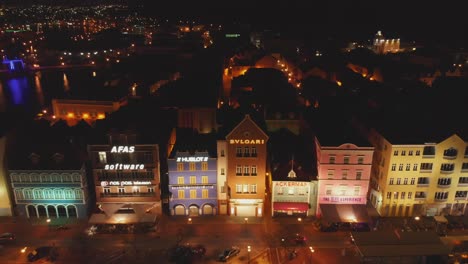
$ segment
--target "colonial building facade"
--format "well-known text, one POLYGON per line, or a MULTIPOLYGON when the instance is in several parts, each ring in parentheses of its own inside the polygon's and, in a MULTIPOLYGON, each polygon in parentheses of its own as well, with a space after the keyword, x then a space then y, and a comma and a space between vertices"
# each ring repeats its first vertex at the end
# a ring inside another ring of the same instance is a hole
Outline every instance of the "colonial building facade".
POLYGON ((382 216, 412 216, 459 215, 468 214, 468 143, 457 134, 441 140, 436 139, 426 143, 416 142, 409 144, 395 138, 389 139, 389 135, 385 135, 373 130, 370 135, 370 139, 375 146, 377 152, 374 157, 371 183, 370 200, 373 205, 382 216))
POLYGON ((102 213, 93 215, 89 222, 104 223, 130 223, 149 222, 162 212, 161 206, 160 181, 159 148, 157 144, 137 144, 136 134, 110 134, 108 144, 98 145, 88 145, 88 154, 91 160, 91 165, 94 179, 94 183, 96 195, 96 202, 102 213))
POLYGON ((191 152, 182 152, 176 151, 175 155, 168 160, 169 190, 172 195, 169 204, 171 215, 187 215, 191 216, 208 215, 213 215, 217 214, 218 207, 217 196, 217 186, 216 182, 217 164, 215 157, 211 157, 207 151, 190 153, 191 152))
MULTIPOLYGON (((218 176, 218 180, 221 185, 219 192, 226 192, 226 199, 228 200, 227 213, 233 216, 263 216, 264 210, 265 189, 266 185, 267 144, 268 138, 267 134, 253 121, 249 115, 246 115, 242 121, 222 140, 218 141, 218 151, 223 159, 218 165, 219 172, 218 176), (226 175, 225 184, 222 184, 224 176, 223 171, 226 175)), ((220 204, 222 208, 224 196, 220 195, 220 204)))

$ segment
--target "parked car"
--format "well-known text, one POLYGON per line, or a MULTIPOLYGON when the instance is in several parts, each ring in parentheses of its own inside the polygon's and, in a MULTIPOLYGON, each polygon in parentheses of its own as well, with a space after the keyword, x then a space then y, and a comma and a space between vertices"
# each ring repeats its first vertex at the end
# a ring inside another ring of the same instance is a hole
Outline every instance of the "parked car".
POLYGON ((305 244, 307 239, 306 237, 299 234, 297 234, 291 239, 297 244, 305 244))
POLYGON ((13 241, 15 240, 15 235, 12 233, 4 233, 0 235, 0 242, 4 242, 13 241))
POLYGON ((27 255, 27 258, 29 262, 33 262, 37 261, 41 259, 46 259, 51 261, 55 261, 57 255, 54 247, 44 246, 46 247, 39 247, 34 250, 27 255))
POLYGON ((240 248, 236 246, 232 246, 231 248, 227 249, 224 250, 223 253, 218 256, 218 261, 225 262, 230 259, 234 257, 240 253, 240 248))

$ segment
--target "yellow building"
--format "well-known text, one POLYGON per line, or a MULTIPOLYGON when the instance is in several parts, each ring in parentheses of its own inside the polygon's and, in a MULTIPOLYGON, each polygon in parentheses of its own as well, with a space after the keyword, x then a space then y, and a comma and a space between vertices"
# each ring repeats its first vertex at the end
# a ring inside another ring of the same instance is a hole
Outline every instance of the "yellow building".
POLYGON ((66 121, 68 125, 73 126, 77 124, 80 120, 84 120, 90 124, 92 124, 97 120, 105 118, 107 114, 117 111, 121 107, 121 102, 103 101, 81 100, 55 99, 52 100, 53 115, 53 119, 59 120, 62 119, 66 121))
POLYGON ((468 195, 468 143, 455 134, 447 138, 442 138, 437 141, 417 144, 398 143, 396 139, 391 141, 383 135, 371 130, 369 138, 375 149, 371 175, 370 190, 370 200, 381 216, 411 216, 460 215, 465 213, 468 195))

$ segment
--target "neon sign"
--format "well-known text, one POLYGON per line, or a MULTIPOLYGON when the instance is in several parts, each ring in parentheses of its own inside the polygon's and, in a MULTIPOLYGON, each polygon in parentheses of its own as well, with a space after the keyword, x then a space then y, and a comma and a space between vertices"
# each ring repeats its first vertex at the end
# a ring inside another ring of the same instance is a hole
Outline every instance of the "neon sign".
POLYGON ((118 163, 114 164, 106 164, 104 168, 104 170, 143 170, 144 168, 144 164, 121 164, 118 163))
POLYGON ((309 182, 305 182, 289 181, 282 181, 278 182, 275 182, 275 186, 282 187, 287 187, 285 186, 292 187, 299 187, 308 186, 309 182))
POLYGON ((102 181, 101 184, 102 187, 113 186, 127 186, 144 185, 151 185, 151 181, 102 181))
POLYGON ((177 162, 204 162, 208 161, 208 157, 177 157, 177 162))
POLYGON ((232 139, 228 142, 231 144, 264 144, 264 140, 262 139, 232 139))
POLYGON ((133 153, 135 151, 135 147, 133 146, 113 146, 111 150, 111 153, 133 153))

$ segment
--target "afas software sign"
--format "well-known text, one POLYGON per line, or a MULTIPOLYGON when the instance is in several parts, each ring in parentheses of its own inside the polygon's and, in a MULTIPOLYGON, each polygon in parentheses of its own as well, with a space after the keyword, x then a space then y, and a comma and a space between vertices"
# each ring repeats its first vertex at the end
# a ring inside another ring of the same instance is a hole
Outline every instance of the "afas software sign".
MULTIPOLYGON (((113 164, 107 164, 104 166, 104 170, 142 170, 146 167, 145 166, 144 164, 126 164, 117 163, 113 164)), ((118 154, 121 153, 134 153, 135 151, 135 146, 112 146, 111 151, 109 152, 118 154)))

